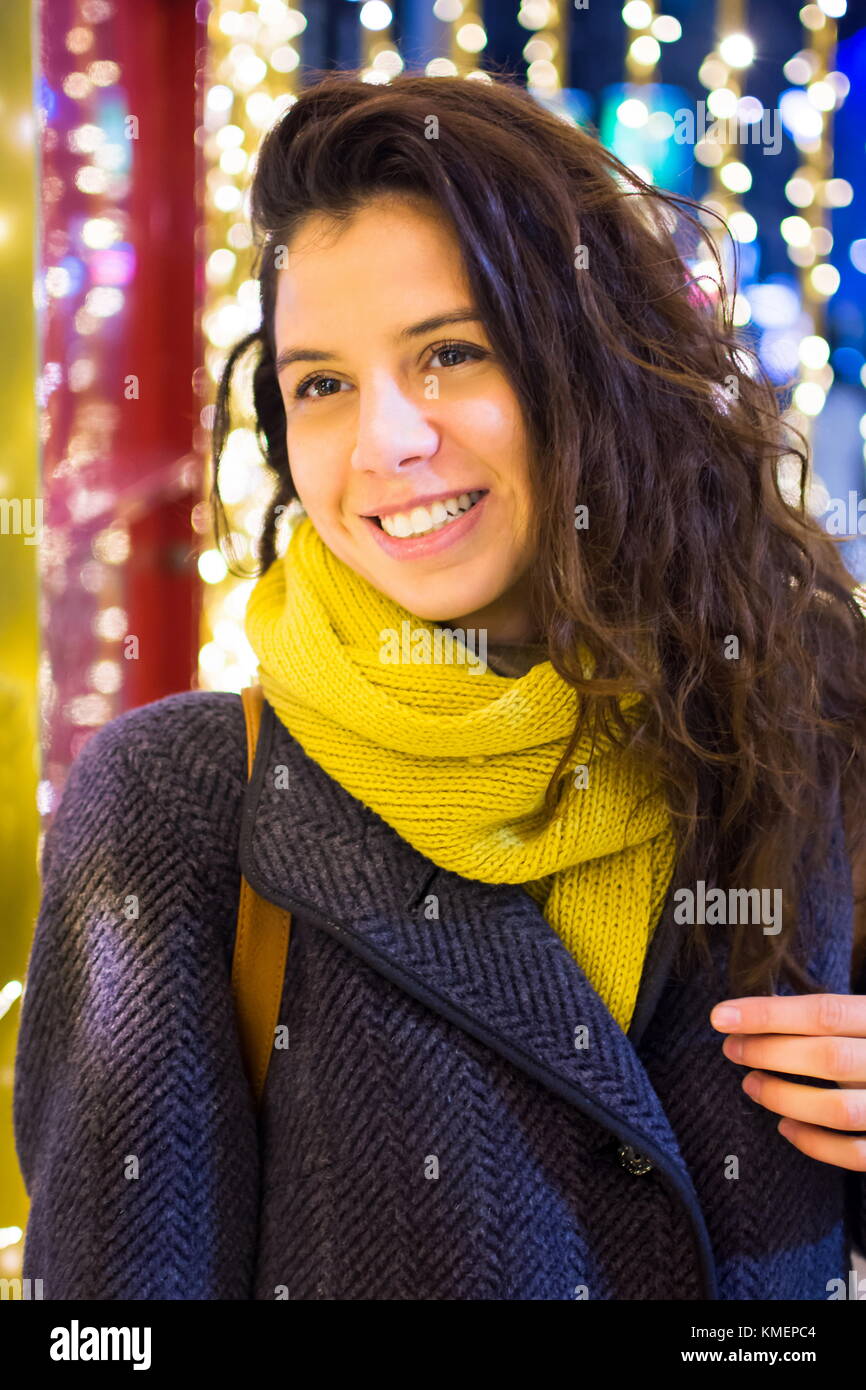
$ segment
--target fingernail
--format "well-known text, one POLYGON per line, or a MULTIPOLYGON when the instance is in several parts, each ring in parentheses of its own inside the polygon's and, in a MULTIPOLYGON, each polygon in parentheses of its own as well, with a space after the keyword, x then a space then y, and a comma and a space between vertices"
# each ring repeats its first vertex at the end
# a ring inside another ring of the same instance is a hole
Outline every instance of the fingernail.
POLYGON ((726 1028, 735 1026, 739 1024, 741 1020, 740 1010, 734 1006, 728 1005, 716 1007, 711 1014, 711 1024, 718 1028, 726 1028))

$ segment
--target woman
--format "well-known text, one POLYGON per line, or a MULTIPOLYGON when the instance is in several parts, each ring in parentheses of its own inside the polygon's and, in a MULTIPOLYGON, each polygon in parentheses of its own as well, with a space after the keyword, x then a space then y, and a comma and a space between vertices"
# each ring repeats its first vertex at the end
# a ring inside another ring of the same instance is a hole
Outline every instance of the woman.
POLYGON ((114 719, 82 751, 45 844, 43 900, 30 964, 15 1080, 18 1148, 32 1203, 24 1265, 52 1297, 207 1299, 757 1299, 838 1297, 865 1232, 866 979, 853 925, 851 867, 863 858, 866 665, 863 616, 831 538, 777 487, 779 459, 798 457, 761 369, 732 332, 729 312, 687 274, 679 235, 706 236, 686 202, 641 184, 587 133, 560 121, 514 85, 403 75, 381 88, 341 74, 305 90, 263 140, 252 186, 263 323, 230 353, 216 399, 215 470, 228 432, 232 370, 255 346, 254 405, 275 488, 245 622, 267 703, 249 789, 240 703, 232 693, 180 693, 114 719), (264 898, 292 912, 292 935, 267 1086, 257 1117, 241 1060, 229 981, 241 871, 264 898), (740 1003, 740 1025, 709 1016, 726 998, 740 1003), (277 523, 294 510, 297 521, 278 555, 277 523), (764 1081, 754 1098, 740 1087, 746 1073, 764 1081))

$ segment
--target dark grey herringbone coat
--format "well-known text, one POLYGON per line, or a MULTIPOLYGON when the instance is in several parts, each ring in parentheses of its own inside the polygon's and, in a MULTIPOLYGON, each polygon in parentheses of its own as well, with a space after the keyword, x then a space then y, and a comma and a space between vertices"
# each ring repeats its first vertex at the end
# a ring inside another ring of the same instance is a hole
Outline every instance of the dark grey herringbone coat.
MULTIPOLYGON (((716 943, 718 975, 681 978, 671 964, 671 896, 653 942, 631 1031, 624 1035, 529 895, 520 887, 483 885, 437 869, 310 761, 266 706, 253 784, 245 800, 245 741, 241 703, 235 695, 191 691, 119 716, 90 740, 75 765, 45 846, 43 896, 27 979, 14 1084, 18 1154, 31 1200, 23 1274, 43 1279, 45 1298, 72 1299, 826 1299, 830 1280, 848 1277, 851 1241, 863 1245, 864 1177, 807 1158, 776 1133, 776 1117, 746 1097, 707 1015, 727 992, 721 972, 724 930, 716 943), (258 1128, 240 1057, 229 986, 239 885, 238 838, 242 868, 260 892, 295 912, 281 1011, 290 1045, 274 1052, 258 1128), (584 1024, 588 1046, 576 1048, 574 1031, 584 1024)), ((812 883, 812 970, 829 992, 849 992, 852 921, 850 874, 840 824, 829 878, 812 883)))

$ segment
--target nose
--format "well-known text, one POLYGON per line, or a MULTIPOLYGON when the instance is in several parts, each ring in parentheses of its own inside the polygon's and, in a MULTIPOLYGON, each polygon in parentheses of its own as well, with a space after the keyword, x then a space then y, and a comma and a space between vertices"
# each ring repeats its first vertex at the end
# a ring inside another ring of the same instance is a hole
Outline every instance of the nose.
POLYGON ((359 471, 386 474, 396 471, 404 464, 427 459, 435 453, 439 445, 439 433, 427 417, 424 404, 402 389, 398 381, 388 373, 367 382, 359 393, 359 400, 356 443, 351 456, 351 467, 359 471))

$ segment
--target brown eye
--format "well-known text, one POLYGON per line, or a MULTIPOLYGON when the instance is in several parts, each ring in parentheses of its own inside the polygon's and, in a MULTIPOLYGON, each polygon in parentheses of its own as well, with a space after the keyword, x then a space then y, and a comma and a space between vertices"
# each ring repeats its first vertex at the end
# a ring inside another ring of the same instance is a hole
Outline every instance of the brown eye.
MULTIPOLYGON (((309 387, 314 386, 318 388, 321 383, 326 382, 336 383, 339 392, 340 383, 339 379, 326 376, 322 374, 318 374, 311 377, 307 378, 299 384, 294 393, 295 399, 309 399, 307 392, 309 387)), ((335 394, 338 392, 327 391, 322 394, 329 395, 335 394)), ((324 397, 317 395, 311 399, 319 399, 324 397)))
MULTIPOLYGON (((441 345, 433 350, 433 357, 440 357, 444 354, 450 355, 455 354, 459 357, 468 358, 472 360, 480 360, 487 355, 486 351, 473 345, 462 343, 450 342, 441 345)), ((451 362, 444 363, 444 367, 463 365, 463 362, 451 362)))

